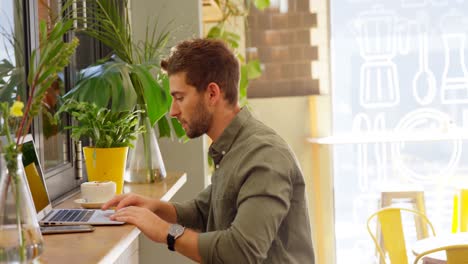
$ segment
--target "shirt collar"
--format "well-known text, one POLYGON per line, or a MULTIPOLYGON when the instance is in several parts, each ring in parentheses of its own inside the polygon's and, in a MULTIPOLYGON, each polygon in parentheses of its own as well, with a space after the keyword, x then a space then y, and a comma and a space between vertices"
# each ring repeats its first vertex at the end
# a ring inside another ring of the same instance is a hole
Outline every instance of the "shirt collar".
POLYGON ((251 113, 247 109, 245 106, 239 112, 233 119, 230 124, 226 127, 220 136, 216 141, 212 143, 209 149, 209 155, 212 157, 215 164, 219 164, 219 163, 223 157, 230 149, 238 134, 244 125, 247 120, 251 117, 251 113))

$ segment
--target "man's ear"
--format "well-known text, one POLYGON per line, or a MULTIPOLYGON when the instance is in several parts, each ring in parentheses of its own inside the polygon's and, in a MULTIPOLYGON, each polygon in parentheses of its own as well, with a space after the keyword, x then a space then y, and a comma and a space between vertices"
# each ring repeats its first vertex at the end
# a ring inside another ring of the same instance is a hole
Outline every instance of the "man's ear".
POLYGON ((206 94, 210 103, 211 104, 215 104, 219 101, 222 100, 222 92, 220 88, 217 83, 213 82, 209 83, 207 88, 206 90, 206 94))

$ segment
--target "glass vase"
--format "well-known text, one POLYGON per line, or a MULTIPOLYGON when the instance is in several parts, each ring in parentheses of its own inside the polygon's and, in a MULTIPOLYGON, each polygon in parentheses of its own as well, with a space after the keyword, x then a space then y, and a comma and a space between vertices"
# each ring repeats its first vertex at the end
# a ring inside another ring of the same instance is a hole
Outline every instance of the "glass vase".
POLYGON ((7 166, 5 155, 1 153, 0 158, 0 263, 32 263, 43 251, 43 239, 40 230, 34 205, 24 171, 21 154, 18 155, 16 160, 11 163, 13 165, 7 166), (10 171, 7 167, 12 168, 10 171))
POLYGON ((139 134, 133 145, 135 146, 129 150, 127 165, 125 176, 125 181, 133 183, 150 183, 163 180, 166 176, 166 172, 162 157, 157 140, 157 138, 148 116, 144 113, 141 113, 139 119, 139 126, 145 126, 145 132, 139 134))

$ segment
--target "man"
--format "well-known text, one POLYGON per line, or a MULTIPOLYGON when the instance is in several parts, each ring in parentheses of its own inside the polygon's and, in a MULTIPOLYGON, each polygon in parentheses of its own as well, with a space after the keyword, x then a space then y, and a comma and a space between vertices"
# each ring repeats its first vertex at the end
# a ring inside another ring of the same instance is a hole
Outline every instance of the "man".
POLYGON ((154 241, 168 244, 169 249, 175 250, 197 262, 210 263, 314 263, 314 257, 303 176, 294 155, 285 142, 272 130, 254 118, 246 108, 239 108, 238 101, 239 64, 232 52, 221 42, 216 40, 196 39, 178 44, 172 52, 169 58, 161 63, 162 68, 168 72, 170 83, 170 89, 173 100, 170 111, 170 115, 177 118, 182 125, 188 137, 193 138, 206 134, 213 140, 209 153, 215 164, 215 170, 212 176, 212 183, 193 200, 181 203, 170 203, 150 199, 133 194, 125 194, 114 198, 104 205, 103 210, 116 205, 116 213, 110 218, 136 225, 144 234, 154 241))

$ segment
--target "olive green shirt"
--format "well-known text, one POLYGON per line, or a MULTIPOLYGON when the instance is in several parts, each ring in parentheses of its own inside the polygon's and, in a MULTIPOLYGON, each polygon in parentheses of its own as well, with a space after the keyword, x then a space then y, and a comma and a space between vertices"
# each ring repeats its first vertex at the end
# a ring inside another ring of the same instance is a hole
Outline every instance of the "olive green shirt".
POLYGON ((210 147, 209 153, 215 164, 215 170, 212 176, 212 183, 193 200, 181 203, 174 203, 177 213, 177 221, 184 226, 201 231, 199 238, 199 252, 203 263, 271 263, 286 264, 290 263, 313 264, 314 258, 303 175, 294 155, 286 142, 279 137, 275 132, 253 117, 247 109, 243 108, 214 143, 210 147))

